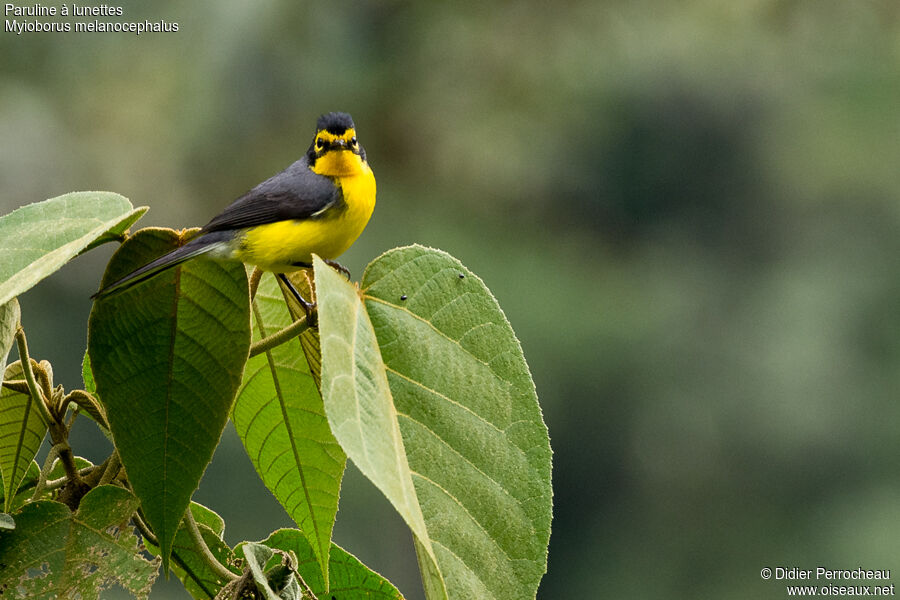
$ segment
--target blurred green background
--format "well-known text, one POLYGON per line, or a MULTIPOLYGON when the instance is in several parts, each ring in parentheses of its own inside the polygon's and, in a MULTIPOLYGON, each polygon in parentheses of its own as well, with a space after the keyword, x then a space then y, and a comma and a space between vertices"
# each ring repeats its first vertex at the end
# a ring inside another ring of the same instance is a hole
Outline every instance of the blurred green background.
MULTIPOLYGON (((203 2, 123 2, 123 21, 163 19, 180 24, 177 34, 0 33, 0 212, 75 190, 112 190, 152 209, 140 225, 200 226, 235 197, 296 159, 307 149, 318 114, 337 109, 352 113, 378 179, 378 205, 368 230, 343 259, 358 278, 367 262, 391 247, 415 242, 448 250, 485 279, 522 340, 554 446, 554 519, 548 567, 538 598, 786 598, 783 584, 759 579, 762 566, 900 569, 900 61, 900 3, 892 1, 647 1, 401 2, 203 2)), ((80 257, 19 299, 33 354, 52 361, 58 382, 77 388, 90 303, 112 246, 80 257)), ((335 540, 393 581, 411 599, 422 598, 409 535, 379 493, 352 467, 348 468, 335 540)), ((227 518, 226 540, 259 539, 291 521, 258 480, 231 428, 195 496, 227 518)), ((101 460, 110 448, 86 421, 76 428, 73 445, 82 455, 101 460)), ((185 598, 178 582, 157 582, 152 598, 185 598)))

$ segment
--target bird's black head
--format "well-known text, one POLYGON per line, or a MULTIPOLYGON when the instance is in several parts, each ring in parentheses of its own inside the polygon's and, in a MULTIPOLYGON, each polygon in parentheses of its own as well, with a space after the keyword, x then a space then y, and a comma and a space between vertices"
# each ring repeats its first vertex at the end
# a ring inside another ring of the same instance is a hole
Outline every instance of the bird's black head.
POLYGON ((338 136, 342 135, 347 129, 356 129, 351 116, 349 114, 341 112, 331 112, 320 116, 317 122, 317 132, 323 130, 338 136))

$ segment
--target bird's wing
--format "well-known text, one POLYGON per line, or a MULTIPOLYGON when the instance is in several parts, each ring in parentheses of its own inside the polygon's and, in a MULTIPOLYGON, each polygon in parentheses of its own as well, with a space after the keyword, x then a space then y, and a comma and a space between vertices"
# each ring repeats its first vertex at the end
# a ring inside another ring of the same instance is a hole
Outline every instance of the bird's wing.
POLYGON ((343 200, 341 191, 330 179, 312 172, 308 167, 308 162, 305 156, 280 173, 261 183, 239 198, 202 228, 202 233, 246 228, 284 220, 307 219, 322 213, 343 200))

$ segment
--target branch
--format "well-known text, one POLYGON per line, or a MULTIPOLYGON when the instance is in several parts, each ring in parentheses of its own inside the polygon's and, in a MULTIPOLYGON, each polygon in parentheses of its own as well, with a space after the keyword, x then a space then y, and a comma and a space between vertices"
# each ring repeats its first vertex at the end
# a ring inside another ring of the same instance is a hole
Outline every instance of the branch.
POLYGON ((303 317, 283 329, 252 344, 249 357, 253 357, 269 350, 299 335, 309 328, 306 318, 303 317))
POLYGON ((159 541, 155 535, 144 520, 140 513, 140 509, 132 514, 132 519, 144 539, 148 541, 155 546, 159 547, 159 541))
MULTIPOLYGON (((47 484, 47 477, 52 469, 59 452, 60 448, 58 445, 52 445, 46 458, 35 487, 31 500, 33 501, 37 500, 47 484)), ((64 478, 66 481, 68 478, 64 478)))
POLYGON ((251 274, 249 280, 249 284, 251 302, 255 297, 263 272, 259 267, 255 267, 251 274))
POLYGON ((118 474, 121 464, 119 454, 117 449, 114 449, 113 452, 107 461, 98 485, 102 485, 110 483, 118 474))
POLYGON ((237 580, 240 576, 234 573, 222 564, 213 554, 203 539, 198 526, 193 516, 189 505, 185 513, 184 521, 193 541, 201 555, 216 575, 228 581, 237 580))

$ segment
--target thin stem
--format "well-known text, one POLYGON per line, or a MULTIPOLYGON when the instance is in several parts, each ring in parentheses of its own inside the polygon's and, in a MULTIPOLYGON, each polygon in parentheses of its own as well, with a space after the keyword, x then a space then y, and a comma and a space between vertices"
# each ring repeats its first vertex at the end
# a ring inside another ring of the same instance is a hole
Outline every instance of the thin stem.
MULTIPOLYGON (((59 448, 58 452, 68 479, 74 482, 79 482, 81 479, 74 460, 74 455, 67 441, 64 437, 54 445, 59 448)), ((54 429, 61 429, 65 432, 64 426, 60 425, 51 429, 51 436, 54 440, 63 434, 54 434, 54 429)))
POLYGON ((104 485, 110 483, 115 477, 118 474, 121 464, 120 458, 117 450, 114 450, 108 460, 98 485, 104 485))
MULTIPOLYGON (((54 480, 47 481, 43 488, 43 491, 49 491, 57 489, 64 486, 69 480, 68 475, 54 480)), ((84 467, 78 471, 79 475, 83 479, 92 474, 99 466, 94 466, 84 467)))
POLYGON ((269 350, 297 336, 309 328, 306 318, 304 317, 294 322, 290 325, 281 330, 258 341, 251 346, 250 353, 250 358, 269 350))
POLYGON ((136 512, 132 515, 132 519, 143 537, 153 545, 159 547, 159 543, 158 539, 144 520, 139 511, 134 511, 136 512))
POLYGON ((313 592, 305 581, 300 575, 298 571, 295 568, 294 574, 296 578, 304 590, 305 594, 309 596, 310 600, 318 600, 317 596, 313 592))
MULTIPOLYGON (((69 480, 67 476, 52 480, 49 480, 42 484, 42 487, 38 494, 50 491, 52 491, 64 486, 69 480)), ((99 466, 93 465, 80 469, 78 472, 80 477, 84 478, 92 473, 99 466)), ((35 481, 33 482, 24 483, 19 489, 20 492, 33 487, 37 488, 39 481, 35 481)), ((33 497, 32 500, 37 499, 33 497)))
POLYGON ((216 575, 228 581, 237 580, 239 576, 228 569, 215 557, 203 539, 200 531, 191 511, 189 505, 184 515, 184 520, 193 541, 201 555, 216 575))
POLYGON ((44 396, 52 406, 53 393, 52 384, 46 370, 46 369, 42 363, 46 363, 46 361, 42 361, 38 364, 40 367, 35 374, 44 396))
POLYGON ((254 300, 263 272, 259 267, 255 267, 250 276, 249 281, 250 296, 251 300, 254 300))
POLYGON ((32 501, 37 500, 47 485, 47 477, 52 469, 56 458, 58 456, 60 448, 58 445, 53 445, 50 449, 43 465, 33 494, 31 499, 32 501))
POLYGON ((46 402, 36 382, 29 355, 24 330, 20 324, 16 332, 16 338, 20 360, 28 387, 32 397, 36 404, 38 411, 48 428, 56 422, 50 412, 46 402))

